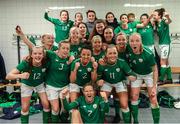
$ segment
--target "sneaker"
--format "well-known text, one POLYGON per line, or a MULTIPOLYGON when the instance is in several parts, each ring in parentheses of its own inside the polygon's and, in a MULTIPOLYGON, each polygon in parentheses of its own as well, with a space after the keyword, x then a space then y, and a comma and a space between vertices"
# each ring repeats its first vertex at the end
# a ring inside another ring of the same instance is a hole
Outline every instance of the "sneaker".
POLYGON ((114 118, 112 123, 119 123, 121 120, 120 115, 116 115, 114 118))
POLYGON ((174 102, 174 107, 178 109, 180 109, 180 102, 174 102))

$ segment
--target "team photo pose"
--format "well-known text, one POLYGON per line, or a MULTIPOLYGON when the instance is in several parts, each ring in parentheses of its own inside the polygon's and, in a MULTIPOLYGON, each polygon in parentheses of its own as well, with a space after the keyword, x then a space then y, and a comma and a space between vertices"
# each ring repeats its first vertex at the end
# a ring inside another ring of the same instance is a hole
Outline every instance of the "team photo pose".
POLYGON ((103 33, 104 29, 106 26, 106 22, 102 19, 97 19, 95 22, 94 27, 91 33, 90 32, 89 40, 92 40, 92 37, 96 35, 100 35, 103 39, 103 33))
MULTIPOLYGON (((43 46, 45 50, 50 50, 54 51, 58 50, 58 47, 53 45, 54 43, 54 38, 52 34, 45 33, 47 34, 43 34, 41 40, 42 46, 43 46)), ((31 49, 36 45, 32 43, 25 35, 20 26, 16 26, 16 32, 21 38, 24 43, 31 49)))
POLYGON ((87 46, 84 46, 81 51, 80 56, 81 57, 75 60, 74 60, 71 66, 70 85, 70 100, 73 101, 78 98, 78 97, 83 86, 87 83, 91 82, 95 82, 97 78, 97 69, 98 65, 97 62, 93 61, 91 61, 92 54, 91 50, 92 49, 87 46))
POLYGON ((49 100, 48 102, 47 96, 45 91, 44 80, 48 66, 48 63, 46 59, 45 60, 45 55, 44 48, 39 46, 34 46, 30 52, 30 55, 26 57, 26 59, 21 62, 16 68, 12 70, 7 74, 6 79, 10 80, 21 79, 21 104, 22 108, 21 113, 21 123, 29 123, 29 114, 30 102, 32 94, 34 90, 38 93, 43 107, 43 123, 48 123, 50 114, 49 100))
POLYGON ((76 14, 75 12, 75 17, 74 26, 78 27, 78 26, 82 21, 83 23, 83 16, 81 12, 77 12, 76 14))
POLYGON ((60 15, 59 19, 57 18, 52 18, 48 16, 48 14, 50 11, 51 10, 46 10, 45 15, 44 13, 44 18, 53 24, 54 24, 55 30, 55 43, 57 43, 56 46, 58 46, 58 43, 62 41, 63 40, 67 39, 69 36, 69 32, 71 27, 73 26, 74 22, 70 20, 69 19, 69 14, 67 10, 62 10, 60 11, 60 15))
POLYGON ((117 19, 114 14, 115 13, 109 12, 107 12, 105 16, 106 22, 108 27, 109 26, 110 26, 114 28, 115 30, 116 26, 117 28, 119 24, 118 23, 117 19))
POLYGON ((140 34, 136 33, 133 33, 129 38, 129 43, 132 50, 133 51, 129 53, 129 64, 132 70, 136 73, 137 77, 137 80, 135 81, 131 81, 131 110, 134 122, 135 123, 139 123, 138 116, 138 101, 141 85, 143 82, 144 81, 147 87, 149 97, 151 105, 151 109, 154 122, 155 123, 159 123, 160 115, 160 111, 159 106, 157 100, 157 89, 158 73, 157 66, 153 53, 147 48, 142 45, 142 42, 140 34))
POLYGON ((87 20, 86 24, 88 28, 88 32, 91 33, 93 30, 96 19, 97 21, 96 12, 93 10, 89 10, 86 12, 87 20))
POLYGON ((113 88, 115 88, 115 90, 117 94, 119 99, 119 103, 121 108, 122 113, 124 122, 126 123, 130 123, 130 111, 128 105, 128 96, 126 84, 123 83, 123 81, 126 77, 127 76, 130 81, 134 81, 136 80, 136 76, 125 61, 121 59, 118 59, 118 53, 116 48, 114 45, 110 45, 106 50, 105 57, 105 65, 101 65, 101 63, 98 67, 98 80, 97 82, 98 86, 101 86, 101 91, 107 92, 106 93, 108 98, 113 88))
POLYGON ((88 43, 89 41, 88 42, 89 36, 89 34, 88 29, 86 23, 82 22, 78 24, 78 26, 81 36, 81 42, 84 43, 88 43))
POLYGON ((70 30, 70 32, 68 40, 70 43, 70 54, 74 56, 75 58, 79 58, 80 54, 80 52, 82 48, 83 43, 81 41, 81 35, 78 27, 72 27, 70 30))
POLYGON ((136 25, 137 31, 141 36, 142 40, 142 44, 150 49, 153 53, 155 55, 154 40, 154 24, 152 24, 150 20, 152 19, 153 15, 152 13, 149 18, 149 15, 146 13, 142 14, 140 17, 140 21, 141 23, 136 25))
POLYGON ((166 10, 162 8, 160 9, 158 9, 154 11, 153 16, 156 26, 157 30, 157 32, 159 39, 159 48, 161 53, 160 54, 160 62, 161 66, 160 71, 159 83, 162 84, 164 83, 165 78, 166 74, 167 76, 167 80, 165 82, 168 83, 172 83, 172 76, 171 69, 169 64, 169 60, 170 48, 171 41, 169 33, 169 24, 172 22, 168 13, 164 11, 166 10))
POLYGON ((96 96, 95 89, 93 85, 94 84, 88 83, 84 85, 82 90, 83 94, 83 95, 77 98, 74 102, 68 103, 65 97, 66 97, 67 93, 67 90, 62 91, 63 93, 63 100, 64 108, 68 111, 73 109, 72 116, 71 124, 72 123, 104 123, 105 119, 105 113, 108 113, 109 111, 109 106, 108 99, 105 92, 100 92, 100 96, 96 96))
POLYGON ((102 50, 102 43, 103 45, 101 36, 97 35, 93 36, 93 37, 91 41, 92 47, 92 55, 97 63, 99 60, 99 59, 103 58, 105 54, 104 50, 102 50))
POLYGON ((126 34, 128 38, 133 32, 136 32, 136 28, 130 26, 132 25, 128 24, 128 19, 127 14, 121 14, 120 17, 120 22, 119 26, 115 29, 114 28, 114 32, 116 35, 120 32, 122 32, 126 34))

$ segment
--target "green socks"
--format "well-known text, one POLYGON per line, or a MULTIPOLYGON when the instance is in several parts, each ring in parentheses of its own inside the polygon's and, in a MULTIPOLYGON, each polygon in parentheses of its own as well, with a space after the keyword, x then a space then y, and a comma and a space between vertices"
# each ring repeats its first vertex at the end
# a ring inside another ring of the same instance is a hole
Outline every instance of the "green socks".
POLYGON ((45 124, 49 123, 51 112, 50 111, 48 112, 43 111, 43 124, 45 124))
POLYGON ((139 123, 138 120, 138 105, 132 105, 131 103, 131 112, 133 117, 134 123, 139 123))
POLYGON ((59 115, 55 115, 51 114, 51 117, 52 123, 58 123, 59 121, 59 115))
POLYGON ((159 107, 157 108, 151 108, 153 118, 154 124, 159 124, 160 116, 160 111, 159 107))
POLYGON ((172 75, 171 68, 169 66, 166 71, 167 75, 167 78, 168 80, 172 80, 172 75))
POLYGON ((120 108, 119 101, 114 99, 114 104, 115 110, 115 114, 120 116, 120 108))
POLYGON ((161 67, 160 70, 160 75, 159 79, 160 81, 164 81, 165 76, 167 68, 168 67, 161 67))
POLYGON ((122 116, 123 116, 124 123, 130 123, 131 122, 130 113, 131 112, 122 112, 122 116))
POLYGON ((21 123, 24 124, 28 124, 29 122, 29 114, 27 115, 22 115, 21 113, 21 123))

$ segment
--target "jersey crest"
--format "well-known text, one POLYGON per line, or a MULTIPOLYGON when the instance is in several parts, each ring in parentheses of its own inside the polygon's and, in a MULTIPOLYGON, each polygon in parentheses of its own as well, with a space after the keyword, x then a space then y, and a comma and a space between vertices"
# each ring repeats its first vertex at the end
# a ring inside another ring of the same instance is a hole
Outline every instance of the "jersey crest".
POLYGON ((93 108, 96 109, 97 108, 97 104, 93 104, 93 108))

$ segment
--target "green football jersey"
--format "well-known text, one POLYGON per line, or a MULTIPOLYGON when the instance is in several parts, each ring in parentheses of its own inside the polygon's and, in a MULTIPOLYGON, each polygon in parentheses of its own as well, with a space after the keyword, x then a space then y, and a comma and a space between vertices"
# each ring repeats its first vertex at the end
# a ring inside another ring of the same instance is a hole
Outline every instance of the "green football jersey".
POLYGON ((58 47, 53 45, 51 49, 51 51, 55 51, 58 50, 58 47))
POLYGON ((101 51, 100 54, 96 55, 95 56, 92 52, 92 55, 94 58, 96 62, 100 61, 98 60, 104 57, 105 56, 105 52, 103 51, 101 51))
POLYGON ((75 62, 74 60, 71 66, 71 71, 73 71, 75 67, 75 63, 78 62, 80 63, 80 65, 77 71, 76 79, 76 83, 80 86, 84 86, 85 84, 90 82, 91 80, 91 73, 93 70, 92 62, 90 62, 85 66, 84 67, 80 61, 80 59, 76 59, 75 62))
POLYGON ((121 52, 118 52, 118 57, 119 59, 123 59, 124 60, 128 63, 128 59, 129 53, 131 50, 129 43, 128 44, 127 42, 125 51, 121 52))
POLYGON ((136 73, 142 75, 150 74, 152 71, 152 67, 156 64, 154 56, 151 50, 144 46, 143 48, 143 52, 140 54, 134 54, 133 52, 129 53, 129 64, 132 70, 136 73))
POLYGON ((126 80, 126 75, 135 75, 132 70, 131 70, 129 66, 126 62, 126 61, 121 59, 117 59, 117 62, 116 63, 112 65, 108 64, 104 65, 99 65, 98 68, 98 78, 100 78, 109 83, 114 84, 115 84, 124 80, 125 78, 126 80))
POLYGON ((58 43, 63 40, 67 39, 69 37, 69 33, 70 29, 73 25, 73 21, 69 20, 67 21, 69 22, 63 22, 58 19, 49 17, 47 11, 44 15, 44 18, 49 21, 53 23, 55 27, 55 36, 56 34, 55 38, 55 42, 58 43))
POLYGON ((72 45, 71 43, 70 50, 70 54, 74 56, 75 58, 79 58, 80 56, 80 52, 82 48, 82 43, 77 44, 79 45, 72 45))
POLYGON ((158 24, 157 25, 157 33, 159 37, 159 44, 162 45, 169 45, 171 42, 169 32, 169 25, 165 23, 165 20, 163 20, 158 24))
POLYGON ((138 28, 137 31, 141 36, 143 45, 147 46, 154 45, 154 34, 153 27, 151 23, 149 23, 146 27, 142 28, 138 28))
POLYGON ((21 82, 29 86, 31 86, 35 87, 39 85, 44 82, 44 81, 46 74, 46 70, 48 66, 48 64, 45 64, 39 67, 33 66, 30 65, 29 62, 28 62, 24 60, 16 67, 17 69, 17 71, 18 69, 21 73, 26 72, 30 73, 30 75, 28 79, 22 79, 21 82))
POLYGON ((87 103, 84 96, 80 96, 80 97, 73 102, 72 102, 69 104, 68 104, 66 99, 63 100, 64 106, 66 110, 70 110, 74 108, 77 108, 78 106, 78 109, 80 112, 82 119, 83 123, 104 123, 105 116, 106 115, 104 114, 109 112, 109 103, 104 101, 102 97, 96 96, 95 95, 93 103, 87 103))
POLYGON ((45 82, 49 85, 54 87, 61 88, 69 84, 70 80, 69 81, 70 71, 70 66, 68 63, 67 65, 69 58, 67 58, 63 59, 58 56, 55 52, 51 51, 47 50, 49 51, 46 51, 46 55, 48 60, 49 60, 50 64, 47 70, 47 74, 45 82))
POLYGON ((136 28, 131 27, 128 23, 128 28, 126 29, 124 29, 119 26, 114 30, 115 35, 116 35, 121 32, 125 33, 127 37, 128 35, 129 37, 132 33, 136 32, 136 28))

